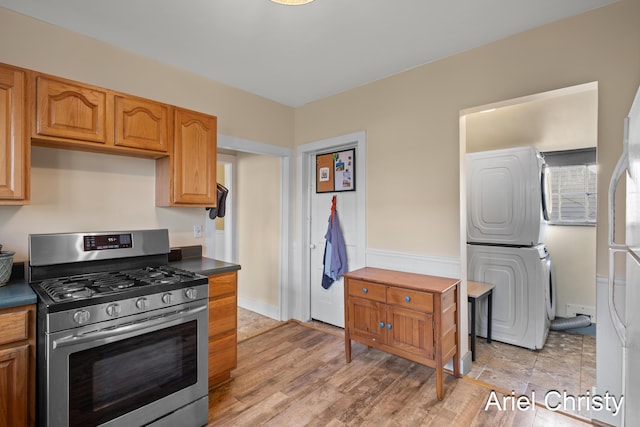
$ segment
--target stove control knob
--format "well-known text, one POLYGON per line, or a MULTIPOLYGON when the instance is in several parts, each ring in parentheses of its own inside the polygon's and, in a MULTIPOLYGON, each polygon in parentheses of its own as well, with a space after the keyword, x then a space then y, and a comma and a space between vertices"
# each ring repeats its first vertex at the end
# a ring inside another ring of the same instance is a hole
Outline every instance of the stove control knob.
POLYGON ((114 304, 110 304, 106 307, 106 311, 107 315, 111 317, 115 317, 119 316, 121 312, 121 308, 119 304, 115 303, 114 304))
POLYGON ((196 299, 197 295, 197 290, 193 288, 189 288, 185 290, 185 296, 190 299, 196 299))
POLYGON ((80 325, 84 324, 88 322, 90 318, 90 312, 86 310, 80 310, 76 312, 75 312, 73 316, 73 318, 74 322, 80 325))
POLYGON ((162 295, 162 302, 165 304, 170 304, 174 301, 173 296, 171 293, 166 293, 162 295))
POLYGON ((149 306, 149 301, 145 298, 144 297, 136 300, 135 305, 139 310, 146 310, 149 306))

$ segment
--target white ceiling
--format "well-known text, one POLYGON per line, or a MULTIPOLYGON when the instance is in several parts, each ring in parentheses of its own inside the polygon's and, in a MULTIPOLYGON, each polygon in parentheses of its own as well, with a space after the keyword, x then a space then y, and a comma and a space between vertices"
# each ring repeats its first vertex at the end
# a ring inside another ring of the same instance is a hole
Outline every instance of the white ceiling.
POLYGON ((68 29, 278 102, 295 107, 542 25, 612 3, 617 0, 317 0, 304 6, 284 6, 262 0, 0 0, 0 6, 68 29))

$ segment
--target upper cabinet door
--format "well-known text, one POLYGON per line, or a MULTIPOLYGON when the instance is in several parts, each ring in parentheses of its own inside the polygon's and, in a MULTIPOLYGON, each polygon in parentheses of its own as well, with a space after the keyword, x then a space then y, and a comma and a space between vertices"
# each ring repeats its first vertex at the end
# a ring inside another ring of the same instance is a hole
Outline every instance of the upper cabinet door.
POLYGON ((25 130, 25 87, 26 81, 24 71, 0 64, 0 199, 2 204, 11 203, 15 204, 25 199, 27 194, 28 152, 28 141, 25 130))
POLYGON ((195 204, 207 206, 216 206, 216 173, 217 121, 216 117, 185 110, 176 109, 175 116, 174 155, 174 180, 173 203, 195 204))
POLYGON ((96 88, 42 76, 38 76, 36 87, 36 135, 101 143, 105 143, 107 138, 106 115, 107 92, 96 88))
POLYGON ((137 98, 118 95, 115 99, 115 145, 163 152, 167 152, 169 128, 168 115, 168 106, 155 102, 137 98))

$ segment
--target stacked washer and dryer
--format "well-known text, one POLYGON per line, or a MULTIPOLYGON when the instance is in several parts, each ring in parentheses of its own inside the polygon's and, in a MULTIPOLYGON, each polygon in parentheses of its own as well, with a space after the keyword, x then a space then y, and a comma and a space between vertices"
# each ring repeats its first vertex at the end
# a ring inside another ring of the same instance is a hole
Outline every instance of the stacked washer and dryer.
MULTIPOLYGON (((492 339, 535 350, 543 348, 547 337, 551 321, 555 316, 555 286, 551 261, 545 243, 548 218, 547 209, 547 186, 546 167, 542 155, 533 147, 512 148, 466 154, 467 186, 467 252, 468 280, 493 284, 492 339)), ((486 336, 487 314, 486 301, 482 301, 476 320, 478 336, 486 336)))

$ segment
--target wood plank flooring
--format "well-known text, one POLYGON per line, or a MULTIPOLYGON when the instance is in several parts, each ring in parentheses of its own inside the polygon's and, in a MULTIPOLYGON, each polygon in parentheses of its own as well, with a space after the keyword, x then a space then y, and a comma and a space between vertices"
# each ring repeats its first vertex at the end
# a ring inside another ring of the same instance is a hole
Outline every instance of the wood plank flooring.
POLYGON ((438 401, 435 394, 435 375, 432 369, 353 342, 353 361, 347 365, 344 356, 344 341, 340 336, 291 321, 238 343, 238 368, 232 372, 232 381, 210 392, 209 426, 456 426, 585 426, 590 424, 538 407, 525 411, 500 411, 494 406, 484 410, 492 389, 473 379, 458 379, 445 373, 445 400, 438 401))

